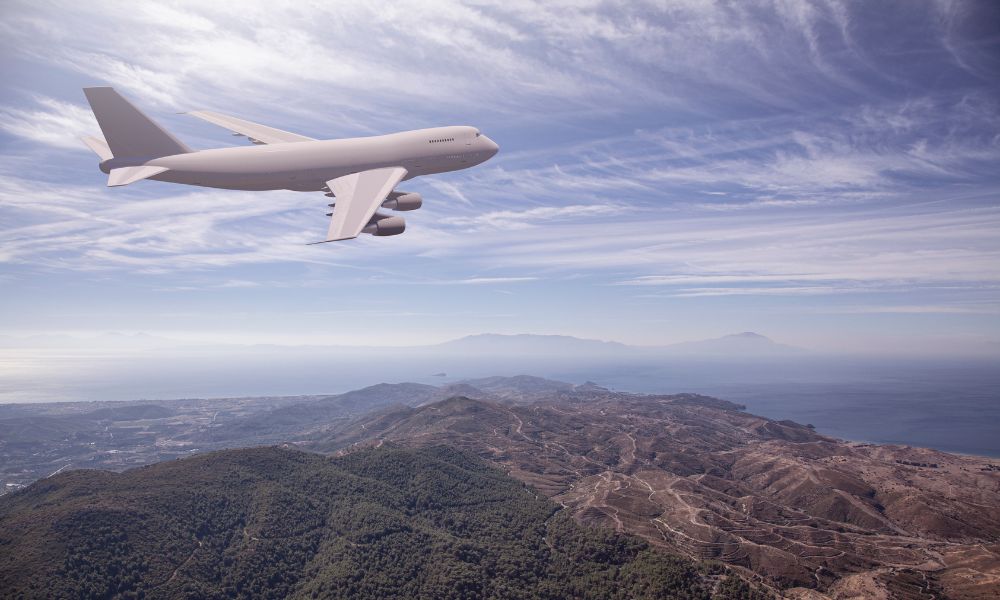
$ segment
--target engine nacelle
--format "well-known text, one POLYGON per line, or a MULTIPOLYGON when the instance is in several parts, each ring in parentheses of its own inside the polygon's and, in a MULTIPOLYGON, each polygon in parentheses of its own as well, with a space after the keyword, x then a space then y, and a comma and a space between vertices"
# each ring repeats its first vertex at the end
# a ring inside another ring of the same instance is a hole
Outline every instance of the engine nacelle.
POLYGON ((390 236, 402 234, 405 230, 405 221, 402 217, 396 216, 376 216, 363 230, 364 233, 369 233, 376 236, 390 236))
POLYGON ((394 192, 390 194, 388 199, 382 203, 382 207, 397 211, 409 211, 419 209, 422 205, 422 196, 418 193, 394 192))

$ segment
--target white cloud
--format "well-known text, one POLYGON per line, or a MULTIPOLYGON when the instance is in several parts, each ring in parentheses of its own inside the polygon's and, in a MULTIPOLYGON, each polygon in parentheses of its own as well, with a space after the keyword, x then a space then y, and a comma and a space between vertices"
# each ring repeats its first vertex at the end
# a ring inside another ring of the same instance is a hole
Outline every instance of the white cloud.
POLYGON ((477 215, 465 217, 447 217, 440 220, 443 225, 476 229, 525 229, 541 225, 545 222, 557 220, 567 220, 590 217, 620 214, 624 211, 623 207, 612 205, 570 205, 566 206, 553 206, 532 208, 518 211, 513 210, 493 211, 477 215))
POLYGON ((310 252, 304 245, 309 239, 308 220, 318 232, 322 227, 322 210, 313 196, 288 192, 250 193, 199 190, 170 196, 122 203, 114 199, 112 191, 0 177, 0 210, 17 212, 25 224, 0 231, 0 256, 7 262, 61 269, 70 268, 78 270, 125 269, 155 272, 289 261, 334 264, 339 255, 310 252))
POLYGON ((439 192, 443 193, 449 197, 458 201, 467 206, 473 206, 473 202, 469 200, 459 187, 447 181, 430 178, 427 182, 430 186, 439 192))
POLYGON ((812 215, 696 217, 678 215, 642 221, 617 220, 604 224, 573 224, 547 229, 544 237, 521 235, 494 241, 478 237, 486 261, 514 268, 539 268, 589 272, 627 269, 647 273, 619 282, 639 286, 704 287, 721 284, 759 287, 763 284, 800 288, 830 287, 839 290, 857 290, 858 284, 907 287, 954 282, 1000 282, 1000 246, 994 233, 1000 228, 1000 213, 996 209, 926 210, 907 215, 885 214, 875 209, 832 217, 827 212, 812 215))
MULTIPOLYGON (((111 4, 67 2, 6 7, 0 49, 16 67, 92 79, 119 86, 155 116, 181 109, 213 108, 311 135, 347 135, 437 124, 458 116, 494 120, 491 126, 515 139, 494 161, 475 170, 410 182, 428 198, 403 237, 306 248, 323 231, 323 199, 307 194, 168 189, 154 182, 117 191, 52 181, 11 162, 0 168, 0 261, 24 269, 177 274, 184 288, 195 273, 220 273, 216 287, 250 286, 257 279, 239 267, 296 264, 315 267, 312 280, 322 280, 330 267, 358 274, 356 281, 488 285, 579 276, 626 284, 614 293, 657 292, 664 296, 815 296, 997 282, 1000 259, 994 166, 1000 159, 1000 113, 993 89, 933 88, 918 73, 895 68, 922 62, 941 41, 940 23, 907 5, 904 9, 931 35, 911 40, 920 59, 889 58, 850 4, 832 1, 552 3, 438 0, 388 5, 354 2, 319 5, 202 2, 111 4)), ((48 147, 81 148, 74 135, 99 131, 85 106, 41 96, 17 106, 14 95, 0 114, 2 131, 48 147)), ((950 43, 971 68, 974 49, 950 43)), ((938 306, 937 298, 909 306, 938 306)))
POLYGON ((679 289, 675 292, 664 295, 666 297, 706 297, 729 296, 807 296, 826 295, 848 291, 865 292, 870 292, 870 289, 860 288, 849 290, 834 286, 797 286, 763 287, 750 286, 746 287, 718 287, 684 288, 679 289))
POLYGON ((78 139, 84 135, 99 135, 100 131, 95 118, 89 109, 75 104, 44 97, 36 98, 35 108, 26 109, 9 106, 0 107, 0 129, 12 135, 31 140, 38 143, 63 148, 86 150, 86 146, 78 139))
POLYGON ((425 283, 443 285, 488 285, 537 281, 538 277, 474 277, 470 278, 447 281, 430 281, 425 283))
POLYGON ((1000 314, 1000 304, 984 304, 972 306, 959 303, 957 304, 922 305, 875 305, 823 308, 822 312, 829 314, 944 314, 967 315, 995 315, 1000 314))
POLYGON ((474 106, 485 102, 509 115, 523 114, 526 108, 544 106, 550 114, 605 107, 610 97, 618 105, 667 105, 702 112, 721 99, 720 89, 746 101, 787 108, 798 103, 792 89, 805 85, 831 92, 864 85, 836 56, 858 57, 851 33, 849 10, 838 1, 761 1, 735 4, 712 2, 602 2, 546 3, 488 0, 471 5, 457 0, 421 0, 390 5, 361 2, 280 6, 261 0, 237 2, 132 3, 126 12, 116 4, 64 2, 14 5, 5 11, 7 50, 13 55, 95 77, 137 95, 141 102, 177 109, 180 102, 213 103, 220 109, 237 99, 248 110, 281 107, 288 111, 331 104, 376 119, 412 112, 412 105, 474 106), (298 102, 285 101, 293 92, 298 102))

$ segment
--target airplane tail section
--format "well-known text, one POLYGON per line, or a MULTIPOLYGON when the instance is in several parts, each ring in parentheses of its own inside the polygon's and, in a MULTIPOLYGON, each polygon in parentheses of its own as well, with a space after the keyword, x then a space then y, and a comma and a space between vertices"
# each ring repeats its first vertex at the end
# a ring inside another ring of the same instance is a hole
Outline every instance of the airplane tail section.
POLYGON ((154 158, 191 152, 189 148, 146 115, 111 87, 92 87, 83 89, 111 151, 116 158, 154 158))

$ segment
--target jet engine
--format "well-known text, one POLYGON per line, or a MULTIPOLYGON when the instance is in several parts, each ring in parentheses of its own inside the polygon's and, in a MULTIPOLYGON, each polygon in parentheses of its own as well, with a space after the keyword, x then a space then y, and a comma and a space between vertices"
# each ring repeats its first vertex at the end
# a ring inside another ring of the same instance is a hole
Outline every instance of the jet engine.
POLYGON ((402 234, 405 230, 405 221, 402 217, 377 214, 362 231, 377 236, 390 236, 402 234))
POLYGON ((387 199, 382 203, 381 207, 397 211, 409 211, 419 209, 422 205, 422 196, 418 193, 396 192, 392 192, 387 199))

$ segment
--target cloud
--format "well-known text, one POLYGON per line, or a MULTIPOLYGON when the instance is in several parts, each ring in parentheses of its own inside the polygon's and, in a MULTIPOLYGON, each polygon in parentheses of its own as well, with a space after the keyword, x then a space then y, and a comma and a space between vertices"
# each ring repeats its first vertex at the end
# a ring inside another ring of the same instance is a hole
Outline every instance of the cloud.
POLYGON ((471 277, 467 279, 459 279, 454 281, 442 282, 434 282, 437 283, 467 285, 490 285, 500 283, 520 283, 526 281, 538 281, 538 277, 471 277))
POLYGON ((675 297, 680 298, 693 297, 744 296, 807 296, 826 295, 846 292, 844 291, 870 292, 870 289, 858 288, 854 290, 848 290, 835 286, 791 286, 767 287, 747 286, 749 287, 720 287, 680 288, 675 292, 655 297, 675 297))
POLYGON ((89 109, 70 103, 46 97, 40 97, 35 99, 35 107, 27 109, 10 106, 0 107, 0 129, 9 134, 42 144, 63 148, 86 150, 86 146, 78 139, 84 135, 93 135, 100 131, 95 118, 89 109))
POLYGON ((586 271, 631 269, 648 272, 618 283, 639 286, 705 286, 709 284, 774 284, 801 287, 802 283, 833 283, 840 289, 868 282, 905 283, 910 286, 945 282, 1000 281, 1000 246, 994 233, 1000 225, 1000 213, 995 209, 925 210, 908 215, 886 214, 874 209, 830 218, 828 214, 711 218, 676 215, 639 222, 617 221, 603 225, 575 224, 548 231, 545 239, 527 240, 523 237, 489 248, 490 261, 513 268, 541 268, 586 271))
POLYGON ((459 187, 447 181, 431 179, 427 181, 431 187, 453 199, 457 200, 467 206, 473 206, 473 202, 469 200, 459 187))
MULTIPOLYGON (((996 12, 970 3, 864 5, 830 0, 560 2, 427 0, 386 5, 358 2, 278 7, 262 1, 137 3, 125 12, 116 5, 78 2, 18 3, 5 7, 0 39, 9 84, 0 114, 6 147, 0 165, 0 257, 10 282, 100 277, 123 286, 148 275, 156 289, 202 289, 201 299, 233 293, 264 296, 270 288, 339 287, 338 300, 367 285, 473 285, 462 293, 495 297, 507 283, 560 300, 566 289, 590 289, 623 302, 694 305, 678 298, 734 297, 741 306, 808 304, 821 308, 850 299, 859 306, 962 307, 964 297, 995 298, 1000 256, 997 165, 1000 160, 1000 106, 989 40, 971 26, 996 12), (93 165, 61 150, 81 147, 74 136, 99 132, 76 87, 93 83, 113 84, 182 137, 225 134, 169 113, 202 107, 318 137, 343 137, 461 122, 479 125, 504 148, 494 160, 475 169, 406 182, 427 199, 402 236, 310 248, 325 228, 323 197, 289 192, 248 193, 186 188, 150 182, 108 191, 93 165), (898 23, 899 34, 885 35, 885 22, 898 23)), ((410 287, 388 296, 386 311, 424 313, 434 289, 410 287)), ((581 295, 565 318, 583 321, 596 301, 581 295)), ((297 311, 298 294, 266 301, 297 311)))
POLYGON ((539 207, 516 211, 510 210, 489 212, 467 217, 447 217, 441 220, 442 225, 475 229, 524 229, 538 226, 546 222, 557 220, 567 220, 599 216, 615 215, 624 212, 623 207, 611 205, 570 205, 566 206, 539 207))
POLYGON ((262 193, 258 194, 201 190, 120 204, 112 198, 114 191, 0 177, 0 210, 10 215, 12 210, 24 224, 0 231, 0 256, 6 262, 58 269, 93 270, 120 269, 157 272, 291 261, 335 264, 334 254, 322 255, 302 249, 308 240, 305 209, 310 208, 322 219, 321 210, 314 198, 289 192, 262 193))
POLYGON ((455 280, 435 281, 421 282, 424 283, 429 283, 437 285, 488 285, 537 281, 538 277, 474 277, 455 280))
POLYGON ((227 288, 252 288, 262 286, 261 282, 256 281, 242 280, 234 280, 228 280, 218 285, 218 287, 227 288))
MULTIPOLYGON (((569 5, 488 0, 471 5, 457 0, 428 0, 379 5, 362 2, 339 2, 334 5, 284 6, 280 11, 264 0, 234 3, 186 1, 166 6, 142 2, 125 12, 112 4, 64 2, 14 5, 5 11, 8 54, 102 80, 160 108, 180 109, 180 104, 213 102, 220 109, 237 100, 253 114, 265 106, 320 117, 318 106, 333 104, 371 122, 392 119, 412 111, 412 107, 489 105, 509 116, 544 107, 553 116, 583 109, 602 109, 612 98, 617 108, 652 104, 702 113, 741 106, 800 108, 803 101, 828 102, 849 92, 864 94, 893 70, 873 63, 854 34, 865 21, 854 14, 858 9, 834 0, 755 1, 736 4, 716 2, 580 2, 569 5), (121 31, 143 31, 141 36, 122 35, 121 31), (295 91, 297 102, 281 102, 295 91)), ((936 12, 887 7, 940 28, 936 12)))
POLYGON ((713 203, 703 203, 693 204, 694 207, 710 211, 718 211, 722 212, 761 209, 786 208, 793 208, 815 206, 822 202, 818 199, 769 199, 765 197, 752 201, 735 203, 731 202, 713 203))
POLYGON ((932 314, 977 315, 995 315, 1000 314, 1000 304, 986 304, 975 306, 948 304, 941 305, 878 305, 825 308, 821 311, 827 314, 932 314))

